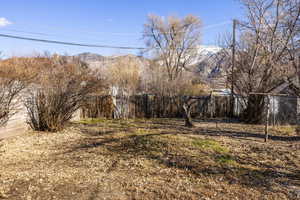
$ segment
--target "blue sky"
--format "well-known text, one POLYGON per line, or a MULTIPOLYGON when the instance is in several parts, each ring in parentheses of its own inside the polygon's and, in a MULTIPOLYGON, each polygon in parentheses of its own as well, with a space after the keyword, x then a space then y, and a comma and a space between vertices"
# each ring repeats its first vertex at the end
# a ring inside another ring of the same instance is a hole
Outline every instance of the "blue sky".
MULTIPOLYGON (((162 16, 175 15, 182 17, 188 14, 194 14, 202 19, 204 27, 202 40, 204 45, 212 45, 216 44, 217 36, 223 32, 231 30, 230 20, 234 18, 238 18, 242 16, 242 10, 238 0, 7 0, 1 2, 0 13, 0 33, 7 34, 45 39, 97 44, 125 46, 144 46, 141 37, 141 33, 148 14, 150 13, 162 16), (8 21, 12 24, 6 25, 4 20, 8 21)), ((0 38, 0 50, 7 56, 18 55, 29 55, 40 52, 47 51, 60 53, 75 54, 83 52, 92 52, 107 55, 134 53, 138 53, 136 51, 109 49, 89 48, 57 45, 10 39, 0 38)))

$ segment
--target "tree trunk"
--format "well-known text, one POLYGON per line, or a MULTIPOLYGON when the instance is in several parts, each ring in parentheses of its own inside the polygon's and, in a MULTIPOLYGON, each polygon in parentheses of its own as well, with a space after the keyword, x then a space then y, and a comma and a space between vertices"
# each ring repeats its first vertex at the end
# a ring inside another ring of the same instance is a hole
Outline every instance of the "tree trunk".
POLYGON ((247 123, 259 124, 263 123, 264 117, 264 113, 265 99, 263 95, 249 95, 247 106, 243 113, 243 121, 245 121, 247 123))
POLYGON ((191 113, 191 106, 189 105, 185 102, 183 104, 184 115, 185 121, 185 126, 188 127, 192 127, 194 126, 192 122, 191 113))

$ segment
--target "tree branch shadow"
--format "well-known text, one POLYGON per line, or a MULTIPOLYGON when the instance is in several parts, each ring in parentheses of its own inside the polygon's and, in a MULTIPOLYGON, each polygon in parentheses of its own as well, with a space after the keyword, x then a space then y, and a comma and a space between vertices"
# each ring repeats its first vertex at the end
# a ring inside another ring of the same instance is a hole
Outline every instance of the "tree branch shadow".
MULTIPOLYGON (((247 132, 243 132, 239 131, 239 132, 227 130, 218 129, 218 130, 211 129, 197 128, 194 132, 200 135, 217 136, 222 136, 234 138, 256 138, 263 139, 265 138, 264 134, 259 133, 247 132)), ((275 141, 294 142, 296 142, 300 141, 300 136, 281 136, 269 135, 269 139, 275 141)))
POLYGON ((82 144, 76 147, 73 151, 78 151, 91 148, 104 147, 122 159, 128 159, 142 157, 153 161, 166 167, 187 171, 197 177, 205 176, 214 177, 216 178, 221 176, 226 181, 230 184, 238 184, 253 188, 254 187, 265 190, 272 191, 272 187, 274 183, 281 184, 291 184, 295 185, 300 179, 300 170, 289 170, 287 171, 278 169, 272 166, 263 166, 258 162, 252 160, 256 158, 248 158, 250 161, 238 156, 231 156, 232 160, 238 164, 233 165, 221 164, 216 161, 219 158, 227 155, 215 152, 201 152, 198 156, 194 156, 182 151, 178 151, 174 152, 167 148, 171 144, 156 137, 163 135, 168 135, 173 133, 167 132, 160 133, 139 135, 131 135, 116 139, 106 139, 96 142, 91 141, 88 143, 82 144), (214 164, 207 164, 203 161, 207 158, 215 160, 214 164), (247 162, 254 167, 246 167, 242 165, 247 162))

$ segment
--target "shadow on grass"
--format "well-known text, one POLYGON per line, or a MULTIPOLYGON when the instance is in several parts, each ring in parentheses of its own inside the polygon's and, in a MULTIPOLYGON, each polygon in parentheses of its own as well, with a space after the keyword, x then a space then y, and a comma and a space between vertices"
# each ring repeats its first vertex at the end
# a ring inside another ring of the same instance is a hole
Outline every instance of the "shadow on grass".
POLYGON ((95 130, 86 128, 81 128, 83 127, 79 128, 80 131, 86 135, 93 136, 100 136, 109 134, 113 134, 118 132, 118 130, 113 130, 101 129, 103 130, 99 129, 95 130))
MULTIPOLYGON (((234 138, 240 138, 244 139, 249 138, 255 138, 264 139, 264 134, 255 132, 238 131, 224 130, 220 128, 208 128, 198 127, 192 128, 184 127, 181 119, 172 120, 161 118, 163 119, 149 119, 143 122, 139 121, 139 126, 133 126, 135 121, 123 123, 119 120, 111 120, 110 124, 106 124, 105 127, 101 125, 97 124, 83 124, 83 127, 79 128, 83 131, 82 132, 95 136, 105 134, 112 134, 119 131, 127 131, 132 132, 136 128, 146 128, 151 130, 168 129, 168 131, 175 133, 188 134, 205 135, 218 137, 216 136, 222 136, 234 138), (101 127, 109 129, 115 129, 113 130, 98 130, 100 131, 92 130, 88 129, 94 127, 101 127)), ((269 140, 277 141, 290 142, 296 142, 300 141, 300 136, 278 136, 269 134, 269 140)), ((195 119, 193 121, 197 123, 225 123, 229 124, 239 122, 234 119, 209 119, 205 120, 195 119)))
MULTIPOLYGON (((162 119, 162 121, 155 120, 149 128, 150 129, 171 129, 169 130, 178 133, 182 132, 180 133, 187 134, 185 133, 201 135, 216 136, 223 136, 235 138, 255 138, 264 139, 265 137, 264 133, 237 131, 223 130, 220 128, 210 128, 196 127, 192 128, 184 127, 183 124, 183 120, 176 120, 175 123, 167 119, 162 119)), ((197 119, 193 119, 194 123, 223 123, 228 124, 235 123, 239 123, 239 121, 235 119, 209 119, 205 120, 197 119)), ((277 141, 290 142, 295 142, 300 141, 300 136, 277 136, 270 134, 269 135, 269 140, 277 141)))
POLYGON ((272 186, 274 183, 295 184, 300 180, 300 170, 286 171, 280 171, 274 166, 265 167, 260 165, 259 162, 254 162, 255 158, 251 158, 246 161, 237 156, 233 156, 228 152, 220 152, 203 150, 197 150, 197 156, 182 149, 180 145, 176 146, 176 144, 169 141, 162 140, 159 136, 171 134, 172 133, 161 133, 138 135, 132 135, 114 139, 106 139, 96 142, 91 141, 88 143, 77 146, 73 151, 78 151, 90 148, 101 147, 105 148, 121 159, 134 159, 140 157, 148 159, 166 167, 187 171, 197 177, 205 176, 214 177, 219 179, 221 177, 230 184, 239 184, 251 187, 256 187, 262 189, 271 191, 272 186), (251 168, 243 163, 250 161, 251 168))
MULTIPOLYGON (((209 128, 199 127, 189 128, 183 126, 183 119, 167 119, 163 118, 161 119, 149 119, 141 121, 138 121, 138 125, 139 126, 135 125, 135 121, 129 121, 123 122, 120 120, 110 120, 109 123, 104 125, 100 123, 92 124, 94 123, 86 124, 81 124, 82 126, 80 128, 82 132, 94 136, 106 134, 112 134, 121 131, 133 132, 136 128, 145 128, 151 130, 157 130, 164 129, 173 133, 186 134, 205 135, 219 137, 217 136, 222 136, 234 138, 239 138, 243 139, 252 138, 264 139, 264 133, 253 132, 239 131, 226 130, 219 128, 215 128, 207 127, 209 128), (98 128, 102 127, 104 130, 90 130, 90 128, 94 128, 98 128)), ((269 134, 269 140, 277 141, 290 142, 296 142, 300 141, 300 136, 280 136, 269 134)), ((234 119, 209 119, 205 120, 197 119, 192 119, 196 123, 224 123, 229 125, 232 123, 237 123, 238 121, 234 119)))
MULTIPOLYGON (((203 135, 214 136, 223 136, 235 138, 258 138, 263 139, 265 138, 264 134, 249 132, 239 132, 226 130, 218 129, 219 130, 212 129, 196 128, 194 131, 195 133, 203 135)), ((295 142, 300 141, 300 136, 279 136, 269 135, 269 139, 275 141, 276 141, 295 142)))

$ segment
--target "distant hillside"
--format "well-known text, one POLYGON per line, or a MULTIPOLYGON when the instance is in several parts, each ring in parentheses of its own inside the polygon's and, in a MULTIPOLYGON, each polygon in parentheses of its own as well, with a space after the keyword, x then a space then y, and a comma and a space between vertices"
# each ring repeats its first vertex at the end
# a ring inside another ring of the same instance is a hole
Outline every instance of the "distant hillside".
POLYGON ((87 53, 83 53, 73 56, 76 57, 77 57, 82 61, 87 63, 91 69, 100 69, 98 70, 104 69, 110 65, 110 64, 115 62, 119 59, 125 58, 130 59, 132 59, 141 64, 141 67, 145 67, 144 66, 147 61, 147 59, 145 58, 129 54, 128 55, 112 56, 104 56, 97 54, 91 53, 85 52, 87 53))
MULTIPOLYGON (((225 71, 220 63, 216 62, 218 55, 222 48, 215 46, 199 46, 198 54, 192 63, 194 67, 196 73, 208 82, 214 82, 214 85, 221 85, 217 87, 223 87, 225 71), (217 83, 220 82, 220 84, 217 83)), ((140 63, 141 69, 143 70, 145 66, 149 63, 149 59, 142 57, 130 54, 126 55, 114 56, 103 56, 98 54, 85 52, 74 56, 77 57, 82 61, 87 63, 92 69, 106 69, 112 63, 122 58, 131 59, 135 60, 135 62, 140 63)))
POLYGON ((82 53, 75 56, 80 58, 80 60, 81 60, 88 63, 90 62, 101 61, 105 59, 105 57, 101 55, 87 52, 86 53, 82 53))

